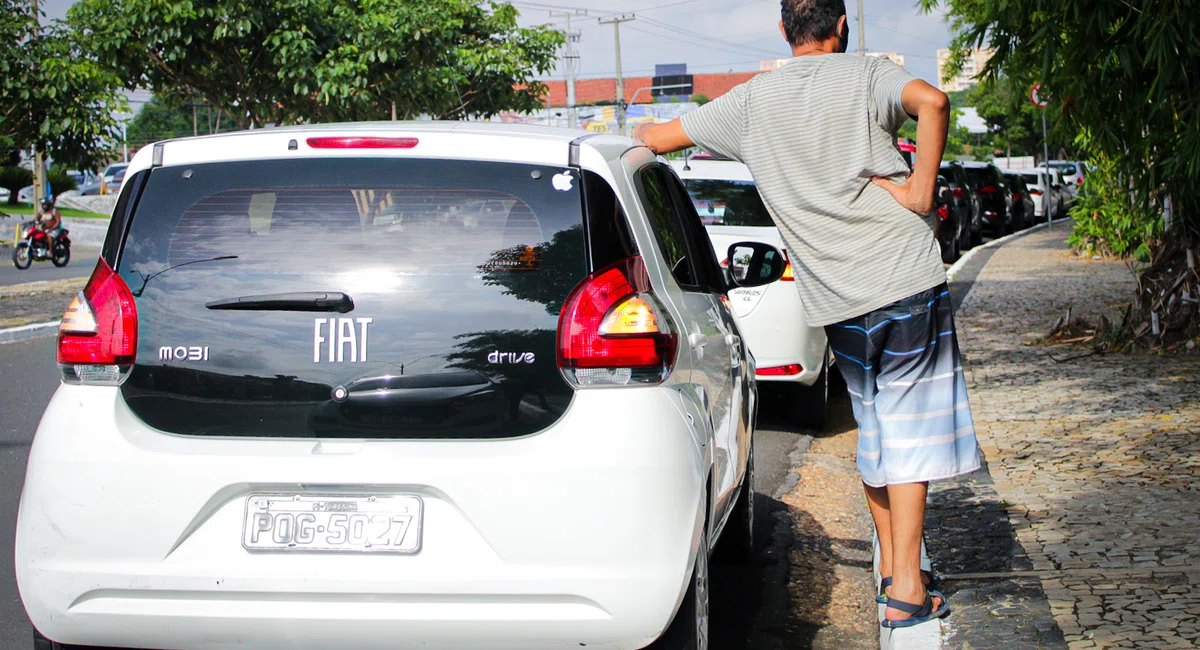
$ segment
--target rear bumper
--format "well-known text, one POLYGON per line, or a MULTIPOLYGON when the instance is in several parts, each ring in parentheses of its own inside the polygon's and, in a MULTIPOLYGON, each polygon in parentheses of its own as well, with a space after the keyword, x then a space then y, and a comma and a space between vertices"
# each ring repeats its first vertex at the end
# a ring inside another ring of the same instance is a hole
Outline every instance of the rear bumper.
POLYGON ((778 382, 811 385, 817 381, 824 363, 826 348, 826 337, 823 327, 808 327, 798 292, 792 282, 777 282, 767 286, 761 298, 751 311, 738 317, 738 326, 754 357, 758 370, 796 365, 802 366, 802 373, 786 375, 756 375, 759 382, 778 382))
POLYGON ((475 648, 641 648, 659 635, 672 617, 688 581, 703 515, 704 446, 679 411, 679 395, 669 388, 582 392, 557 426, 536 436, 506 441, 394 441, 236 440, 174 436, 148 429, 129 412, 115 389, 63 386, 51 402, 34 441, 17 525, 16 570, 21 597, 35 627, 61 643, 150 648, 393 648, 398 647, 475 648), (245 497, 252 492, 414 493, 424 500, 424 540, 418 555, 250 553, 240 546, 245 497))

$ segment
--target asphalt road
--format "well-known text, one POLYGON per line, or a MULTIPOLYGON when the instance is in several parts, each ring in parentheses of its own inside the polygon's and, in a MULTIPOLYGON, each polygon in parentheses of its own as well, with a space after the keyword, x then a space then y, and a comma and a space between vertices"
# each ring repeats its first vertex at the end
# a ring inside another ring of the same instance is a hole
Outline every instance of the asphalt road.
MULTIPOLYGON (((799 650, 808 646, 803 639, 781 644, 777 635, 763 632, 783 628, 790 610, 787 591, 787 552, 790 532, 777 524, 775 514, 786 506, 775 498, 790 479, 793 459, 804 452, 813 434, 787 422, 775 404, 764 403, 756 436, 756 536, 760 557, 746 567, 713 566, 713 610, 712 631, 714 647, 726 650, 799 650)), ((0 650, 21 650, 31 647, 31 631, 16 588, 13 566, 13 541, 18 504, 30 443, 44 409, 60 379, 54 363, 54 337, 45 337, 21 342, 0 345, 0 650)), ((951 285, 953 303, 956 311, 991 252, 984 251, 974 256, 951 285)), ((852 424, 849 403, 841 383, 835 380, 830 387, 831 430, 840 430, 852 424)))
POLYGON ((59 374, 54 362, 55 340, 52 336, 26 341, 0 345, 0 648, 7 650, 23 650, 31 647, 31 631, 16 589, 13 565, 13 540, 19 499, 31 440, 42 413, 59 381, 59 374))
POLYGON ((11 247, 2 246, 0 252, 3 256, 0 260, 0 286, 5 286, 23 283, 72 278, 85 278, 90 276, 99 255, 99 248, 73 248, 71 260, 66 267, 59 268, 48 262, 34 262, 28 270, 20 271, 11 262, 11 247))

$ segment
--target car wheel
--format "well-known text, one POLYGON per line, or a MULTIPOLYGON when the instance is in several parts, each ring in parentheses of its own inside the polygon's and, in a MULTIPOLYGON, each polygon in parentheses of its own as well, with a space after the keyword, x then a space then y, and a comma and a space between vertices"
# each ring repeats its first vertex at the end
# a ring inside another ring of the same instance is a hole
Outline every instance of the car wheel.
POLYGON ((713 554, 714 560, 725 563, 736 564, 746 564, 755 556, 754 547, 754 446, 751 440, 746 470, 741 489, 713 554))
POLYGON ((32 254, 28 243, 19 243, 14 248, 12 254, 12 260, 16 268, 20 270, 26 270, 32 265, 32 254))
POLYGON ((693 569, 691 583, 675 616, 662 636, 644 650, 709 650, 709 602, 708 539, 706 531, 702 530, 699 550, 693 569))
POLYGON ((939 242, 939 246, 941 251, 941 257, 944 263, 951 264, 958 259, 958 235, 956 231, 951 238, 943 242, 939 242))
POLYGON ((64 646, 48 639, 42 635, 35 629, 33 631, 33 650, 64 650, 64 646))
POLYGON ((829 389, 828 364, 825 364, 816 382, 811 386, 795 385, 796 393, 793 398, 791 407, 792 419, 805 428, 820 432, 824 429, 827 418, 828 390, 829 389))

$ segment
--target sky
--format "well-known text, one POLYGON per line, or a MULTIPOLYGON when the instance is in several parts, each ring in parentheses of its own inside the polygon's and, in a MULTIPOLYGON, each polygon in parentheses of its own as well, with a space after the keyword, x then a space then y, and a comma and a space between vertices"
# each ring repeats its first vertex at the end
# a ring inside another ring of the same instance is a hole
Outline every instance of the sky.
MULTIPOLYGON (((599 24, 599 19, 609 19, 615 14, 633 14, 636 20, 620 25, 623 67, 626 76, 651 75, 657 63, 687 63, 692 74, 758 70, 760 60, 789 57, 791 52, 779 33, 780 2, 773 0, 510 0, 522 13, 522 24, 533 25, 551 22, 565 30, 566 20, 550 13, 584 9, 589 15, 571 19, 571 30, 581 32, 577 47, 580 77, 611 77, 615 71, 614 26, 599 24)), ((949 45, 950 35, 942 13, 923 15, 916 7, 916 0, 863 0, 868 50, 904 53, 908 70, 936 86, 936 50, 949 45)), ((850 52, 858 49, 857 2, 847 0, 850 22, 850 52)))
MULTIPOLYGON (((612 77, 615 71, 614 27, 598 23, 617 14, 634 14, 635 20, 621 25, 621 44, 624 73, 629 76, 650 76, 658 63, 688 63, 690 73, 706 73, 758 70, 760 60, 787 57, 790 52, 778 32, 779 0, 510 0, 522 12, 522 25, 554 24, 565 29, 566 19, 550 17, 551 12, 586 10, 588 15, 572 19, 571 30, 581 32, 577 47, 580 77, 612 77)), ((923 15, 915 8, 915 0, 864 0, 866 42, 871 51, 896 51, 904 54, 908 70, 936 86, 936 50, 947 46, 951 37, 941 14, 923 15)), ((75 0, 40 0, 49 19, 62 17, 75 0)), ((851 17, 849 50, 858 50, 857 2, 846 0, 851 17)), ((551 78, 563 78, 560 70, 551 78)))

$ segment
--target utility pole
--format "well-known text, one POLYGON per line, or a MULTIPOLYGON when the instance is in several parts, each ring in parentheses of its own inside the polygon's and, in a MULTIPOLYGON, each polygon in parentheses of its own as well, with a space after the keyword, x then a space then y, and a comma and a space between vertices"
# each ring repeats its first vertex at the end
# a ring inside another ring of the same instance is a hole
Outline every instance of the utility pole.
POLYGON ((571 22, 572 18, 587 16, 587 10, 577 10, 573 12, 550 12, 551 18, 566 18, 566 25, 563 64, 566 80, 568 126, 573 129, 578 128, 578 115, 576 106, 577 100, 575 78, 579 57, 574 48, 574 44, 579 42, 581 38, 581 33, 572 30, 571 22))
POLYGON ((622 71, 622 65, 619 27, 621 23, 633 21, 636 17, 631 14, 612 17, 610 20, 599 19, 599 24, 612 24, 614 28, 616 64, 616 85, 617 105, 616 109, 617 117, 618 135, 625 135, 625 121, 626 107, 624 95, 624 81, 622 71))
MULTIPOLYGON (((41 203, 47 195, 47 181, 45 165, 45 156, 38 144, 34 144, 33 173, 33 183, 34 187, 33 196, 35 216, 37 214, 41 203)), ((40 20, 38 0, 31 0, 31 9, 38 26, 35 31, 34 38, 38 38, 40 34, 40 20)))
POLYGON ((865 55, 867 51, 865 36, 865 28, 863 0, 858 0, 858 29, 859 51, 860 54, 865 55))

